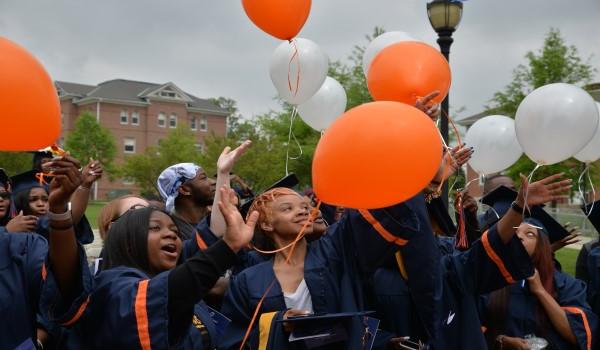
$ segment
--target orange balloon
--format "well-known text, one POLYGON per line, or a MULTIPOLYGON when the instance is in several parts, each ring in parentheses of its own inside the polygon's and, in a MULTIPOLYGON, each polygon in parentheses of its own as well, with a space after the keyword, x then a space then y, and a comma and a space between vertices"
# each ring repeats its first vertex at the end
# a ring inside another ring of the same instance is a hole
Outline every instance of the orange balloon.
POLYGON ((444 56, 436 49, 422 42, 410 42, 406 41, 391 45, 382 50, 374 59, 368 71, 367 78, 368 88, 374 100, 379 101, 395 101, 414 105, 417 99, 437 90, 441 93, 433 99, 433 103, 440 103, 448 93, 451 81, 451 73, 449 65, 444 56))
POLYGON ((2 133, 0 140, 0 151, 26 151, 37 150, 53 144, 59 139, 61 129, 60 108, 58 96, 51 78, 40 63, 22 47, 4 38, 0 38, 0 126, 2 133))
POLYGON ((442 143, 437 129, 432 120, 419 110, 406 104, 395 102, 372 102, 351 109, 335 121, 325 133, 318 144, 314 155, 312 167, 313 188, 318 198, 329 204, 352 208, 370 209, 386 207, 409 199, 424 189, 434 176, 440 166, 442 154, 442 143))
POLYGON ((282 40, 290 40, 296 36, 304 25, 308 17, 311 6, 311 0, 242 0, 243 7, 247 15, 256 26, 267 33, 282 40))

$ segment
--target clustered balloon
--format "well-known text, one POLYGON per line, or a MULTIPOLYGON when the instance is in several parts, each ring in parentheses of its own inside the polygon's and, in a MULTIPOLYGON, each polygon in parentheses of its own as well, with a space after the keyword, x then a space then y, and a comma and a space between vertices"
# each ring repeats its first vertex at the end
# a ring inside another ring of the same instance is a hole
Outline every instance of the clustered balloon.
POLYGON ((514 121, 504 116, 487 116, 477 121, 467 132, 466 142, 476 150, 469 163, 472 168, 482 174, 496 173, 506 169, 515 163, 523 152, 538 165, 551 165, 573 157, 587 164, 600 159, 600 107, 586 91, 574 85, 563 83, 554 83, 537 88, 525 97, 518 107, 514 121))

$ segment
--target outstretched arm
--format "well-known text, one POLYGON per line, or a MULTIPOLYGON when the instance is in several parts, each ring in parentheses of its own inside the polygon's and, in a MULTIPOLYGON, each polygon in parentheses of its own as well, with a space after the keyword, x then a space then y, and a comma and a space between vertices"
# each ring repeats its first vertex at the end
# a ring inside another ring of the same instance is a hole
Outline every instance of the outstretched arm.
MULTIPOLYGON (((549 202, 558 199, 560 195, 571 189, 571 179, 563 179, 564 174, 560 173, 545 178, 536 182, 529 184, 527 178, 523 175, 521 175, 522 184, 515 202, 516 206, 524 210, 531 207, 549 202), (527 198, 527 205, 524 203, 527 198)), ((523 213, 511 207, 507 214, 503 216, 497 224, 497 229, 502 241, 506 244, 511 240, 515 232, 515 228, 520 225, 523 219, 523 213)))
MULTIPOLYGON (((251 141, 247 140, 234 150, 232 152, 230 147, 226 147, 221 154, 217 162, 217 175, 216 186, 218 190, 224 186, 230 186, 230 173, 236 161, 246 150, 251 145, 251 141)), ((210 220, 210 230, 218 237, 222 237, 226 229, 226 223, 218 204, 221 199, 221 192, 217 190, 213 203, 210 220)))
POLYGON ((95 181, 101 178, 103 171, 102 165, 97 161, 92 159, 82 171, 82 183, 73 194, 71 199, 72 217, 74 223, 77 224, 83 216, 87 207, 90 195, 90 191, 95 181))

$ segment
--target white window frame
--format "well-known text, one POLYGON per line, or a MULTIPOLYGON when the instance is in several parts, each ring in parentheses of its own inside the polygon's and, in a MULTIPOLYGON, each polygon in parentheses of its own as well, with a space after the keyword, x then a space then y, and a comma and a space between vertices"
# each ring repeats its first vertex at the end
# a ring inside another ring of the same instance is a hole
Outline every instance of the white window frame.
POLYGON ((129 124, 129 114, 127 110, 122 110, 120 114, 120 123, 121 125, 125 125, 129 124), (125 120, 124 122, 124 118, 125 116, 125 120))
POLYGON ((199 153, 203 153, 204 151, 204 144, 202 143, 196 143, 195 145, 196 149, 199 153))
POLYGON ((167 118, 165 113, 162 112, 158 114, 157 119, 157 126, 161 128, 166 128, 167 124, 167 118), (162 126, 161 124, 161 120, 163 121, 162 126))
POLYGON ((135 138, 125 137, 123 140, 123 152, 126 154, 132 154, 136 153, 136 140, 135 138), (128 151, 127 148, 129 146, 133 146, 133 150, 132 151, 128 151))
POLYGON ((190 129, 193 131, 197 131, 198 127, 197 128, 198 121, 196 116, 192 116, 190 119, 190 129))
POLYGON ((208 121, 206 116, 201 116, 200 119, 199 126, 199 130, 204 132, 208 131, 208 121))
POLYGON ((168 121, 169 128, 177 128, 177 115, 173 114, 171 114, 168 121), (174 125, 172 125, 172 121, 174 121, 174 125))
POLYGON ((139 112, 135 111, 136 112, 132 112, 131 117, 131 125, 139 126, 140 124, 140 116, 139 112))

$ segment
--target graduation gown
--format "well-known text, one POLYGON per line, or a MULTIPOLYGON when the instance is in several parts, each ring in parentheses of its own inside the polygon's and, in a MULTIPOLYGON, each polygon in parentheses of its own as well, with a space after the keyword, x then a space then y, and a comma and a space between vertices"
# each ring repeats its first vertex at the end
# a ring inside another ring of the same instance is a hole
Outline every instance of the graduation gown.
MULTIPOLYGON (((439 249, 442 254, 440 267, 443 279, 442 300, 440 307, 441 316, 437 325, 438 331, 436 338, 429 338, 429 344, 436 349, 486 349, 486 343, 481 330, 477 307, 480 295, 503 287, 515 280, 530 276, 533 272, 529 257, 516 236, 506 245, 502 242, 494 227, 487 232, 465 252, 454 251, 452 241, 438 236, 439 249)), ((379 269, 374 276, 374 287, 377 306, 377 314, 381 319, 381 327, 397 336, 409 336, 419 339, 424 335, 418 317, 418 311, 408 292, 411 281, 411 274, 406 281, 397 269, 379 269)))
POLYGON ((593 311, 596 315, 600 315, 600 243, 597 239, 593 241, 585 244, 578 255, 576 269, 576 277, 587 284, 587 300, 593 311))
MULTIPOLYGON (((364 311, 361 278, 372 272, 400 247, 415 244, 413 248, 423 245, 422 237, 433 245, 433 236, 430 226, 424 225, 421 219, 426 216, 424 199, 420 195, 404 203, 385 209, 363 211, 349 210, 340 222, 319 239, 308 244, 304 265, 304 278, 310 293, 315 314, 364 311)), ((219 349, 238 349, 260 298, 271 285, 271 288, 265 298, 246 344, 246 349, 293 349, 301 345, 287 342, 289 336, 282 328, 282 324, 274 321, 282 318, 286 308, 282 291, 273 271, 273 260, 271 259, 244 270, 233 278, 222 308, 222 313, 232 321, 219 344, 219 349)), ((436 269, 429 274, 421 274, 420 283, 414 283, 422 289, 414 291, 421 300, 427 299, 429 307, 434 308, 437 283, 436 269)), ((424 266, 439 264, 439 255, 433 254, 421 254, 408 260, 406 266, 417 270, 417 265, 424 266)), ((365 328, 357 317, 353 322, 347 349, 359 348, 365 328)), ((435 317, 430 313, 426 318, 435 317)))
POLYGON ((34 345, 36 337, 36 317, 42 282, 45 272, 43 265, 48 249, 46 240, 39 235, 26 233, 12 233, 0 232, 0 314, 2 318, 0 325, 0 349, 13 349, 20 345, 34 345))
POLYGON ((102 271, 94 278, 86 267, 84 250, 80 250, 80 260, 82 275, 79 295, 68 305, 63 302, 51 269, 48 273, 42 296, 42 309, 49 319, 65 327, 72 327, 75 339, 70 339, 72 349, 165 349, 169 348, 182 349, 214 349, 216 344, 216 326, 206 305, 202 302, 195 305, 189 328, 177 344, 169 344, 168 309, 168 278, 170 271, 165 271, 151 278, 141 271, 130 267, 119 267, 102 271))
MULTIPOLYGON (((586 287, 584 283, 568 275, 558 271, 554 271, 554 285, 558 303, 565 311, 571 328, 577 339, 577 345, 570 344, 560 336, 548 321, 549 328, 545 334, 541 334, 537 326, 538 322, 536 318, 537 298, 530 292, 527 284, 517 283, 509 286, 510 299, 508 303, 507 318, 504 331, 500 333, 508 336, 523 338, 530 334, 545 338, 551 345, 550 349, 576 349, 589 350, 593 349, 593 335, 596 335, 598 322, 597 317, 591 310, 586 300, 586 287)), ((485 314, 485 318, 494 316, 485 314)))

